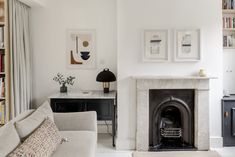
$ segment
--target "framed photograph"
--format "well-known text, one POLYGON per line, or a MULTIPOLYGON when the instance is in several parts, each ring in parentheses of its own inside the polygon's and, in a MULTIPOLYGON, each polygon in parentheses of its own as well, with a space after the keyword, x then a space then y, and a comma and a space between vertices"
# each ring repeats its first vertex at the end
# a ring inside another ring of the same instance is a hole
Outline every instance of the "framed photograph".
POLYGON ((201 33, 200 29, 178 29, 174 31, 175 37, 175 47, 174 60, 177 61, 190 61, 188 62, 196 61, 200 61, 201 59, 201 33))
POLYGON ((67 64, 69 68, 87 69, 91 69, 96 67, 96 34, 95 30, 68 30, 67 35, 67 64))
POLYGON ((144 33, 144 46, 143 57, 143 61, 150 62, 161 62, 168 61, 169 57, 168 50, 169 52, 169 31, 167 30, 145 30, 144 33))

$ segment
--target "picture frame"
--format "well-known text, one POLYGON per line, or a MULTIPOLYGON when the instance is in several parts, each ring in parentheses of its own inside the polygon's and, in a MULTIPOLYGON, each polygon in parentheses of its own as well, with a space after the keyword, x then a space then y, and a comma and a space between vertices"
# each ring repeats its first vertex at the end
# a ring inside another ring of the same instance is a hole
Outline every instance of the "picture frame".
POLYGON ((66 54, 67 66, 68 68, 83 69, 92 69, 96 68, 96 55, 97 57, 96 50, 96 31, 93 29, 88 30, 76 29, 68 29, 67 32, 67 47, 66 54))
POLYGON ((201 30, 199 29, 175 29, 174 32, 174 61, 179 62, 196 62, 200 61, 202 56, 201 53, 201 30))
POLYGON ((147 30, 144 30, 143 37, 143 54, 142 58, 144 62, 168 62, 169 60, 169 30, 167 29, 151 29, 147 30))

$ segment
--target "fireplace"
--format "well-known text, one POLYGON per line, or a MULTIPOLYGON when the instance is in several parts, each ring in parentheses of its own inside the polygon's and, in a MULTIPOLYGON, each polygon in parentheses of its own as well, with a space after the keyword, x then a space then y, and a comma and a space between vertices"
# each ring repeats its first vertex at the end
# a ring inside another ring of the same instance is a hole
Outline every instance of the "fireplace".
POLYGON ((136 151, 163 150, 182 150, 191 149, 200 150, 200 151, 209 149, 209 83, 211 78, 205 77, 164 76, 137 76, 133 78, 137 81, 136 82, 137 121, 136 126, 136 151))
POLYGON ((194 147, 194 90, 186 89, 163 89, 159 90, 155 89, 153 90, 149 90, 149 150, 152 151, 177 150, 193 149, 194 147))

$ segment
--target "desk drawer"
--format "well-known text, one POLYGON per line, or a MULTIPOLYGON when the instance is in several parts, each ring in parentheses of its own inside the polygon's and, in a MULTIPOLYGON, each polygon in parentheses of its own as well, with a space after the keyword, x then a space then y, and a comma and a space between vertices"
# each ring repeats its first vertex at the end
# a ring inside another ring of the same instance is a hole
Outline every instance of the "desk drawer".
POLYGON ((78 100, 68 99, 70 100, 64 99, 51 99, 51 105, 53 112, 81 112, 86 110, 85 107, 85 102, 82 100, 78 100))
POLYGON ((97 120, 112 120, 114 103, 114 100, 108 99, 51 99, 51 105, 53 112, 77 112, 92 111, 96 111, 97 113, 97 120))

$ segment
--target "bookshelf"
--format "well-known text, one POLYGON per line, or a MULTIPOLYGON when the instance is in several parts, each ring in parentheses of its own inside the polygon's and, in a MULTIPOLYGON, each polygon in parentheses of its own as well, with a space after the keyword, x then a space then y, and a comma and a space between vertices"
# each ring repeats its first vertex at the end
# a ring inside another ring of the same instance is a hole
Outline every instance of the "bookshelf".
POLYGON ((222 47, 225 49, 235 49, 235 46, 230 47, 226 46, 222 47))
POLYGON ((222 10, 223 14, 235 14, 235 9, 224 9, 222 10))
POLYGON ((0 125, 4 125, 9 119, 10 107, 10 91, 9 84, 10 74, 9 70, 10 64, 10 58, 8 45, 8 35, 9 37, 8 30, 8 10, 7 12, 8 4, 8 0, 0 0, 0 125))
POLYGON ((235 31, 235 28, 223 28, 224 31, 235 31))
POLYGON ((222 9, 223 21, 223 48, 226 49, 235 49, 235 0, 222 0, 222 4, 223 10, 222 9))

